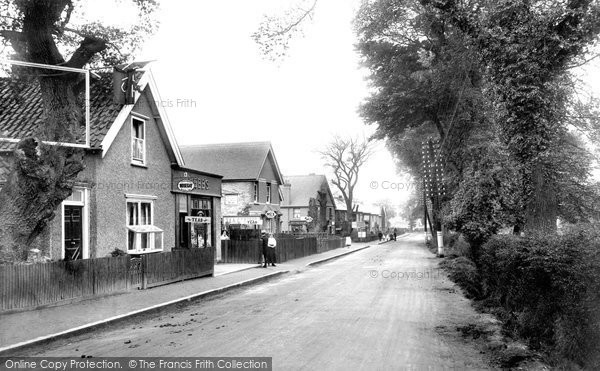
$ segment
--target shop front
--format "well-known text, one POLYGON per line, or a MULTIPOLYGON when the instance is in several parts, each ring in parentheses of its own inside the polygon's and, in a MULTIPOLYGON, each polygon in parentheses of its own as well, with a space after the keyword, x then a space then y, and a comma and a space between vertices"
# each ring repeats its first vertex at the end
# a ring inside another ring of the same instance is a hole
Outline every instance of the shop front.
POLYGON ((270 208, 264 208, 264 207, 258 210, 249 210, 249 215, 245 216, 223 216, 222 221, 222 228, 227 232, 230 237, 238 236, 259 236, 259 231, 264 230, 270 233, 279 233, 281 229, 280 226, 280 218, 281 214, 270 208))
POLYGON ((176 225, 176 239, 175 244, 177 249, 206 249, 206 258, 215 259, 215 253, 221 250, 216 248, 220 243, 220 233, 221 227, 220 223, 221 193, 222 179, 219 175, 210 174, 191 169, 187 169, 175 166, 172 171, 172 191, 175 195, 176 199, 175 221, 176 225))

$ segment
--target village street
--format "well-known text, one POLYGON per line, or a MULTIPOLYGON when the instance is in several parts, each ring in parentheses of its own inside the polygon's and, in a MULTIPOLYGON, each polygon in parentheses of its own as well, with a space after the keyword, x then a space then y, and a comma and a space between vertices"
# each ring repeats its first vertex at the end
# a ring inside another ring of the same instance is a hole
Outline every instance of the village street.
POLYGON ((274 369, 414 369, 487 369, 485 359, 472 341, 462 339, 456 329, 469 323, 476 315, 469 303, 437 267, 438 260, 422 246, 423 233, 417 233, 400 238, 395 242, 377 245, 331 262, 297 271, 253 287, 237 289, 187 306, 144 317, 105 329, 62 340, 25 351, 21 355, 44 356, 156 356, 272 356, 274 369))

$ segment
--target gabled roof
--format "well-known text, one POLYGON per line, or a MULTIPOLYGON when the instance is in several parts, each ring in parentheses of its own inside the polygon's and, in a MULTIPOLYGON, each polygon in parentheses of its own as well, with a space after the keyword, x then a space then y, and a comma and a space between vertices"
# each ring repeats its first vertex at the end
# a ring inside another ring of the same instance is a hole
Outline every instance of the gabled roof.
POLYGON ((305 175, 289 176, 285 177, 285 183, 290 185, 290 200, 286 200, 285 206, 308 207, 309 206, 310 198, 317 198, 318 193, 317 192, 321 190, 322 186, 326 187, 329 196, 333 201, 333 197, 327 179, 324 175, 319 175, 311 174, 309 175, 305 175))
MULTIPOLYGON (((19 88, 15 88, 14 79, 0 78, 0 137, 6 137, 19 139, 33 134, 45 118, 41 94, 39 92, 39 84, 35 81, 25 84, 17 84, 19 88)), ((98 78, 91 79, 90 88, 90 148, 95 149, 102 149, 102 157, 104 157, 135 105, 120 105, 113 101, 112 74, 104 73, 98 78)), ((156 103, 161 101, 156 84, 150 70, 146 69, 139 72, 140 79, 138 83, 140 91, 150 94, 149 101, 156 121, 162 134, 166 136, 167 151, 174 157, 178 166, 185 166, 171 126, 164 108, 156 103)), ((15 147, 14 143, 0 142, 0 150, 11 150, 15 147)), ((135 92, 135 103, 139 100, 141 93, 135 92)), ((2 172, 0 168, 0 181, 2 181, 2 172)))
POLYGON ((181 152, 186 163, 189 167, 202 169, 207 172, 219 174, 223 175, 223 180, 258 180, 262 170, 270 158, 276 174, 278 184, 283 184, 283 177, 280 171, 270 142, 243 142, 241 143, 229 143, 198 145, 181 146, 181 152))
POLYGON ((364 203, 359 201, 356 201, 354 208, 358 207, 358 213, 373 215, 381 215, 381 207, 373 204, 364 203))

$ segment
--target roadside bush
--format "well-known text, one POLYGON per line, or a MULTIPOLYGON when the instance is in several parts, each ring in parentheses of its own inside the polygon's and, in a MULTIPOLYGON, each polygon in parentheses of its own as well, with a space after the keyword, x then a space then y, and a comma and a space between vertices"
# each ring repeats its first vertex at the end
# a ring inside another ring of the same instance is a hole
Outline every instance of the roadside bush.
POLYGON ((473 256, 471 251, 471 247, 468 242, 466 242, 464 237, 458 233, 453 233, 445 236, 445 255, 450 258, 465 257, 469 259, 469 260, 473 260, 473 256))
POLYGON ((482 288, 480 282, 481 279, 477 267, 473 261, 463 256, 452 259, 447 259, 441 262, 440 266, 448 272, 449 278, 463 289, 466 297, 468 298, 475 299, 480 298, 482 293, 482 288))
POLYGON ((546 235, 519 237, 508 235, 495 236, 482 246, 479 262, 483 296, 487 304, 503 308, 505 327, 509 332, 527 340, 530 346, 564 357, 585 368, 595 368, 599 359, 600 345, 600 327, 598 309, 600 302, 600 237, 595 230, 581 228, 572 230, 562 236, 546 235))

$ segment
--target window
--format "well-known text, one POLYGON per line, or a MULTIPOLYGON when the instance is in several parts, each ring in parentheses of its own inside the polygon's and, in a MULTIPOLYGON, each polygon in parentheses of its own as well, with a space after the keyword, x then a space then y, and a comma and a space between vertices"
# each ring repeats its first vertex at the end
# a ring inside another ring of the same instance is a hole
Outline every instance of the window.
POLYGON ((137 254, 160 251, 163 251, 163 231, 159 228, 153 225, 153 210, 154 202, 150 199, 128 199, 126 203, 127 211, 127 227, 128 231, 127 248, 127 252, 131 254, 137 254))
POLYGON ((255 181, 253 190, 254 194, 254 202, 257 203, 258 203, 258 185, 255 181))
POLYGON ((209 248, 213 246, 212 223, 212 210, 211 199, 207 198, 200 198, 192 197, 191 202, 191 216, 199 218, 191 224, 190 241, 191 239, 191 248, 209 248))
POLYGON ((144 165, 145 163, 145 121, 134 117, 132 120, 132 163, 144 165))
POLYGON ((83 203, 84 197, 84 191, 79 189, 73 189, 73 191, 71 195, 67 198, 66 197, 65 201, 80 203, 83 203))
POLYGON ((295 219, 299 219, 301 218, 301 214, 300 209, 293 209, 293 218, 295 219))
POLYGON ((266 193, 267 191, 266 199, 266 203, 271 203, 271 184, 267 184, 266 187, 266 193))

